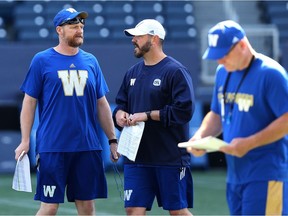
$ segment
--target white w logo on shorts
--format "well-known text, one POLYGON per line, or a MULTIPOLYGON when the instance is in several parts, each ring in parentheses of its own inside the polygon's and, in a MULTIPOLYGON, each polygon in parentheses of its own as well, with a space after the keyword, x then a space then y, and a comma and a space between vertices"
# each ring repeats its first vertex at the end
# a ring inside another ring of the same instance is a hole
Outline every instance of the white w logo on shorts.
POLYGON ((47 196, 52 197, 54 196, 54 191, 55 193, 56 186, 52 185, 54 186, 51 186, 47 185, 49 186, 43 185, 43 189, 44 195, 46 198, 47 196))
POLYGON ((58 77, 61 79, 64 91, 65 96, 73 96, 73 91, 75 87, 76 96, 82 96, 84 95, 84 91, 86 84, 88 76, 88 72, 85 70, 78 70, 78 72, 77 74, 77 70, 69 70, 71 71, 65 70, 62 70, 58 71, 58 77))
POLYGON ((124 193, 124 200, 125 200, 129 201, 132 193, 134 191, 132 190, 125 190, 124 193))

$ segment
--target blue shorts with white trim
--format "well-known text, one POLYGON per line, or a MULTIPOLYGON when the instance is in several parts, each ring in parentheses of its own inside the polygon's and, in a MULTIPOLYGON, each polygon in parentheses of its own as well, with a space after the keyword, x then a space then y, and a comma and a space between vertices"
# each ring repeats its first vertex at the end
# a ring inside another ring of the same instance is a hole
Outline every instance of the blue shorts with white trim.
POLYGON ((185 208, 193 208, 193 182, 191 172, 189 167, 170 167, 164 166, 159 167, 154 167, 131 164, 124 164, 124 195, 125 207, 143 207, 147 210, 151 210, 155 197, 157 198, 158 206, 161 207, 165 210, 179 210, 185 208))

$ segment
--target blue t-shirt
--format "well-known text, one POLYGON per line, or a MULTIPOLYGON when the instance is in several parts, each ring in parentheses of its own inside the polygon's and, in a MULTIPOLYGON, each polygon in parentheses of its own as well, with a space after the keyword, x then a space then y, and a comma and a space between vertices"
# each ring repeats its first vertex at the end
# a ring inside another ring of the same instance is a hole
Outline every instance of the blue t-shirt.
MULTIPOLYGON (((195 102, 194 97, 194 93, 191 75, 189 71, 182 64, 170 57, 166 57, 156 65, 150 66, 146 66, 142 61, 130 68, 126 73, 116 99, 117 108, 114 111, 114 115, 120 109, 125 111, 131 114, 140 112, 144 112, 152 110, 160 110, 160 121, 146 121, 144 130, 136 158, 135 163, 149 165, 188 166, 190 163, 190 155, 184 148, 178 148, 178 143, 189 140, 189 122, 193 116, 195 102)), ((133 163, 130 160, 125 162, 133 163)))
MULTIPOLYGON (((231 142, 233 138, 242 137, 246 137, 258 132, 266 127, 273 121, 288 111, 288 80, 286 70, 272 59, 261 54, 257 54, 251 66, 238 91, 236 90, 243 75, 245 70, 232 72, 225 93, 225 115, 222 121, 223 131, 223 138, 227 143, 231 142), (231 111, 231 104, 235 100, 233 109, 231 111), (231 118, 229 115, 231 112, 231 118)), ((266 180, 288 180, 288 136, 285 137, 271 144, 253 149, 241 158, 235 157, 230 155, 226 155, 228 170, 227 181, 230 183, 246 183, 251 181, 266 180)), ((221 99, 223 95, 223 87, 228 74, 223 65, 218 65, 216 80, 211 108, 213 111, 221 116, 221 99)))
POLYGON ((102 150, 96 130, 97 120, 97 99, 101 98, 108 92, 108 88, 103 76, 101 69, 95 56, 80 49, 76 55, 71 56, 61 55, 52 48, 47 49, 47 50, 37 53, 32 60, 28 73, 21 87, 21 90, 32 97, 37 99, 38 103, 39 117, 39 124, 36 137, 36 153, 47 152, 72 152, 92 150, 102 150))

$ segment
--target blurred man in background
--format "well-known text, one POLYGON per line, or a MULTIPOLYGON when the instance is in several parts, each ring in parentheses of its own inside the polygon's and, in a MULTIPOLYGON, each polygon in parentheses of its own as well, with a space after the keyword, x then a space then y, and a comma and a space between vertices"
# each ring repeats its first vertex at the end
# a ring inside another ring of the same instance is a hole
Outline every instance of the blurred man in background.
MULTIPOLYGON (((210 136, 217 136, 223 132, 223 140, 230 144, 219 149, 226 154, 227 168, 227 200, 231 215, 288 215, 288 209, 288 102, 288 80, 286 70, 274 60, 255 51, 250 44, 242 27, 234 21, 229 20, 218 23, 208 31, 208 42, 209 46, 204 54, 202 59, 217 60, 218 64, 214 91, 211 106, 211 110, 205 117, 199 129, 190 140, 195 140, 210 136)), ((187 150, 196 156, 204 155, 205 151, 188 147, 187 150)))

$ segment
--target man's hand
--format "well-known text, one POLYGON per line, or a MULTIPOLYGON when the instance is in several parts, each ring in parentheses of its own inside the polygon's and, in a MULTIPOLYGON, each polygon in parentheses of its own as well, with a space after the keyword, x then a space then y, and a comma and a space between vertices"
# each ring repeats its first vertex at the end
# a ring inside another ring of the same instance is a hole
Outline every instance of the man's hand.
MULTIPOLYGON (((20 156, 22 154, 23 150, 25 153, 23 154, 27 154, 29 150, 29 142, 28 144, 23 142, 21 142, 17 148, 15 150, 15 160, 17 161, 20 156)), ((24 155, 21 156, 22 158, 24 155)))
MULTIPOLYGON (((205 150, 193 148, 192 147, 188 147, 186 148, 187 152, 191 153, 193 156, 198 157, 203 156, 206 152, 205 150)), ((199 139, 200 139, 200 137, 196 137, 194 136, 188 141, 192 141, 191 142, 196 140, 199 139)))
POLYGON ((147 121, 147 115, 143 112, 139 113, 131 114, 129 117, 129 126, 133 126, 137 124, 138 122, 142 122, 147 121))
POLYGON ((229 145, 221 147, 220 150, 221 152, 238 157, 242 157, 246 154, 251 150, 251 144, 249 143, 249 139, 245 138, 234 138, 229 145))
POLYGON ((118 125, 121 127, 128 126, 129 126, 129 114, 126 112, 122 110, 118 110, 115 116, 117 124, 118 125))
POLYGON ((122 155, 117 152, 118 145, 117 143, 113 143, 111 144, 110 145, 110 158, 112 162, 117 162, 118 160, 121 156, 122 155))
POLYGON ((196 149, 191 147, 188 147, 186 148, 187 152, 191 153, 193 156, 198 157, 203 156, 206 152, 206 151, 201 149, 200 151, 200 149, 196 149))

